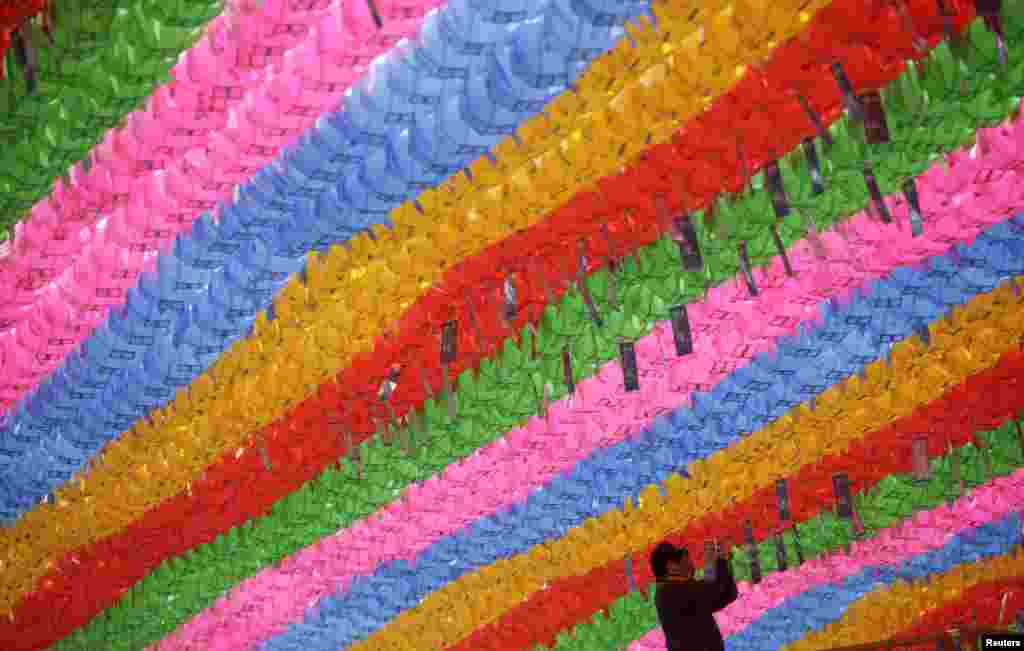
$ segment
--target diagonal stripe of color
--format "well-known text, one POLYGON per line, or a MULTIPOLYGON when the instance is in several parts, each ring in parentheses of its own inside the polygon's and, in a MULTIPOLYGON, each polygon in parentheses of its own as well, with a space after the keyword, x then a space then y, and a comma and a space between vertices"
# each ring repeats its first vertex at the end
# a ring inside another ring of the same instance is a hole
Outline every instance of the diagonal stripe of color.
MULTIPOLYGON (((874 257, 878 258, 878 254, 868 254, 864 253, 863 255, 857 255, 857 257, 862 257, 867 256, 874 257)), ((642 365, 646 365, 647 361, 646 355, 642 360, 642 365)), ((851 235, 852 240, 857 243, 858 238, 854 235, 851 235)), ((312 581, 308 584, 310 585, 314 584, 317 582, 313 581, 312 581)), ((837 241, 841 240, 841 238, 837 236, 837 241)), ((994 254, 987 256, 991 258, 994 254)), ((879 237, 880 241, 882 237, 879 237)), ((268 618, 272 620, 272 617, 268 618)), ((850 231, 852 232, 850 233, 854 232, 856 231, 850 231)), ((962 214, 966 215, 966 213, 962 214)), ((833 244, 837 244, 839 243, 835 243, 833 244)), ((891 244, 891 239, 890 242, 891 244)))
MULTIPOLYGON (((395 605, 389 610, 414 608, 432 590, 499 559, 523 553, 546 539, 565 535, 568 529, 588 518, 595 517, 626 495, 636 494, 653 480, 651 472, 635 462, 637 454, 629 454, 623 444, 603 455, 605 459, 594 466, 615 472, 614 480, 601 472, 584 473, 580 467, 574 471, 576 482, 555 485, 531 497, 527 510, 517 509, 474 525, 472 533, 458 533, 435 545, 425 553, 417 555, 414 574, 422 578, 415 589, 395 595, 395 605), (589 505, 575 491, 598 489, 599 503, 596 499, 589 505), (633 457, 635 472, 623 471, 620 460, 633 457), (575 513, 565 512, 565 503, 574 504, 575 513), (555 520, 544 515, 559 513, 555 520)), ((407 562, 399 560, 380 567, 369 580, 356 579, 347 594, 340 593, 323 605, 325 611, 339 614, 361 612, 359 602, 367 595, 395 589, 392 583, 411 571, 407 562)), ((724 426, 720 433, 708 433, 706 442, 693 444, 692 449, 697 458, 715 450, 729 447, 736 436, 724 426)), ((389 617, 388 610, 359 623, 360 628, 350 628, 351 643, 365 634, 367 624, 376 628, 389 617)), ((657 427, 634 445, 649 450, 652 443, 661 438, 657 427)), ((333 555, 324 555, 323 562, 341 562, 337 554, 345 548, 336 548, 333 555)), ((308 628, 300 625, 295 629, 302 630, 308 635, 308 628)), ((855 370, 847 368, 843 372, 852 374, 855 370)), ((682 465, 694 458, 680 460, 682 465)), ((663 427, 669 424, 665 418, 663 427)))
MULTIPOLYGON (((552 473, 570 468, 574 462, 575 456, 564 457, 564 449, 556 449, 548 449, 542 456, 549 459, 556 459, 562 456, 564 465, 559 467, 551 466, 547 468, 534 466, 532 470, 528 466, 525 468, 521 468, 520 472, 525 471, 535 473, 540 473, 537 479, 527 480, 534 482, 542 482, 550 479, 552 473)), ((622 426, 622 424, 617 425, 613 424, 606 424, 603 429, 598 432, 603 437, 588 444, 586 440, 580 441, 576 441, 575 444, 580 446, 577 453, 582 455, 595 445, 605 445, 617 440, 622 440, 622 438, 629 429, 622 426), (608 432, 617 432, 612 439, 607 438, 608 432)), ((608 412, 606 418, 613 418, 617 415, 620 416, 630 411, 630 409, 624 409, 624 405, 620 403, 614 405, 610 404, 600 408, 600 403, 604 400, 603 396, 603 392, 595 392, 584 383, 581 386, 581 393, 592 400, 595 407, 608 412)), ((639 346, 641 357, 641 367, 647 367, 648 364, 657 364, 661 358, 658 348, 665 346, 667 342, 663 341, 657 346, 639 346)), ((627 394, 630 399, 635 401, 636 409, 646 404, 642 401, 673 399, 677 399, 672 391, 662 394, 655 392, 654 394, 643 392, 639 394, 635 394, 631 397, 627 394), (653 397, 658 395, 662 396, 659 398, 653 397)), ((555 439, 546 430, 543 426, 538 429, 539 423, 535 423, 532 428, 525 428, 522 432, 522 437, 535 438, 542 440, 548 439, 553 444, 555 439)), ((868 259, 880 260, 882 248, 867 250, 869 249, 862 249, 858 252, 855 247, 849 254, 849 258, 868 259)), ((308 591, 312 589, 323 590, 321 582, 312 580, 305 583, 305 591, 296 588, 296 601, 300 601, 311 598, 308 591), (308 595, 305 597, 299 597, 300 594, 308 595), (314 586, 321 586, 318 589, 314 586)), ((857 224, 866 224, 865 218, 859 218, 853 221, 850 227, 846 232, 854 244, 852 246, 856 247, 861 238, 857 237, 858 229, 857 224)), ((890 244, 894 242, 893 236, 886 237, 882 235, 872 233, 870 228, 864 227, 868 229, 865 234, 870 236, 870 240, 875 242, 875 246, 881 247, 881 243, 884 241, 890 244)), ((509 500, 514 496, 527 494, 525 493, 533 488, 527 488, 521 487, 517 489, 510 486, 508 490, 509 500)), ((609 386, 616 386, 621 383, 621 380, 603 380, 599 377, 593 381, 598 387, 602 384, 609 386)), ((816 279, 816 282, 836 281, 836 275, 824 276, 818 276, 808 273, 807 277, 816 279)), ((964 222, 964 227, 976 218, 969 212, 961 211, 957 213, 964 222)), ((836 236, 834 242, 829 242, 835 252, 839 253, 841 249, 840 244, 843 238, 836 236)), ((497 511, 503 503, 500 497, 496 501, 491 497, 492 510, 487 511, 492 513, 497 511)), ((452 524, 447 526, 456 526, 455 523, 464 521, 463 516, 455 513, 450 520, 452 524)), ((519 435, 508 438, 516 449, 523 443, 519 443, 519 435)), ((1000 257, 995 253, 996 249, 991 249, 989 253, 982 256, 994 260, 1000 257)), ((765 301, 775 301, 778 297, 769 291, 765 295, 765 301)), ((427 492, 424 493, 423 498, 430 502, 431 496, 431 484, 428 483, 427 492)), ((935 278, 932 282, 940 284, 948 289, 946 280, 939 278, 935 278)), ((558 419, 562 413, 561 408, 557 407, 553 411, 553 418, 558 419)), ((738 426, 744 428, 753 428, 757 423, 747 422, 738 426)), ((269 625, 274 619, 274 615, 269 615, 264 621, 269 625)), ((783 409, 786 402, 783 401, 773 407, 775 410, 779 410, 781 404, 783 409)), ((926 238, 922 248, 926 250, 931 248, 926 238)), ((461 476, 461 481, 468 481, 473 475, 461 476)), ((584 408, 588 402, 584 400, 584 403, 575 405, 579 408, 584 408)), ((827 284, 816 290, 810 291, 822 291, 827 290, 827 284)), ((826 333, 826 336, 831 339, 835 339, 834 333, 826 333)), ((969 236, 966 232, 963 237, 972 237, 975 231, 971 230, 969 236)), ((670 402, 663 405, 664 408, 670 408, 673 404, 670 402)), ((982 239, 980 242, 976 242, 976 245, 983 245, 987 240, 982 239)), ((965 254, 968 259, 971 257, 969 253, 960 253, 962 258, 965 254)), ((494 446, 495 451, 501 450, 503 446, 494 446)), ((493 462, 482 467, 488 468, 497 462, 493 462)), ((637 427, 642 426, 644 420, 638 422, 637 427)), ((686 359, 687 365, 692 364, 692 360, 686 359)), ((441 483, 438 488, 443 488, 446 483, 441 483)), ((663 330, 661 337, 665 338, 666 334, 663 330)), ((908 240, 906 244, 911 244, 914 240, 908 240)), ((650 409, 650 404, 646 405, 645 409, 650 409)), ((523 479, 527 479, 528 475, 522 475, 523 479)), ((647 387, 649 390, 651 386, 648 381, 647 387)), ((283 610, 278 610, 279 615, 283 613, 283 610)), ((807 290, 811 289, 809 286, 802 289, 807 290)), ((790 296, 788 302, 794 302, 790 296)), ((403 509, 402 505, 398 505, 398 509, 403 509)), ((929 233, 934 232, 934 229, 929 229, 929 233)), ((837 269, 833 268, 834 273, 838 273, 837 269)), ((765 285, 767 291, 770 283, 765 285)), ((779 275, 784 277, 781 271, 779 275)), ((944 230, 948 233, 953 231, 944 230)), ((414 553, 409 550, 408 554, 414 553)), ((484 476, 478 473, 477 476, 484 476)), ((913 330, 907 330, 908 333, 913 330)), ((579 400, 575 398, 572 400, 579 400)))
MULTIPOLYGON (((650 415, 684 401, 686 394, 668 390, 650 375, 639 393, 625 394, 630 402, 605 403, 605 387, 621 386, 621 369, 610 363, 598 378, 581 383, 578 396, 552 407, 550 422, 535 420, 530 426, 511 433, 500 443, 489 446, 476 455, 475 464, 462 464, 465 469, 451 469, 437 482, 429 482, 407 497, 426 507, 439 502, 452 505, 455 510, 445 514, 435 514, 432 509, 417 511, 405 501, 395 504, 377 515, 364 530, 356 529, 340 532, 330 546, 346 547, 359 544, 357 540, 408 539, 408 535, 396 536, 388 532, 395 520, 403 520, 408 532, 427 525, 437 535, 447 535, 459 530, 469 515, 454 508, 456 504, 486 504, 486 508, 476 507, 475 514, 492 516, 510 507, 542 486, 556 493, 563 490, 553 478, 571 470, 574 474, 561 480, 576 483, 597 475, 608 462, 600 457, 637 459, 645 443, 621 444, 625 438, 633 435, 649 422, 650 415), (537 440, 543 447, 538 449, 534 443, 535 462, 524 466, 520 462, 515 473, 504 468, 528 440, 537 440), (592 416, 588 423, 573 424, 572 410, 590 411, 592 416), (410 520, 415 515, 432 520, 432 524, 410 520), (600 447, 618 445, 622 450, 600 447), (600 451, 586 459, 596 447, 600 451)), ((268 613, 257 627, 272 630, 283 617, 295 617, 311 599, 322 598, 325 590, 341 578, 331 573, 323 574, 320 556, 303 554, 309 564, 289 565, 287 571, 269 571, 266 584, 253 584, 254 593, 265 595, 272 585, 279 592, 285 580, 293 597, 291 609, 282 606, 289 602, 276 601, 274 612, 268 613), (311 573, 314 566, 322 577, 318 581, 311 573)), ((738 432, 756 430, 803 399, 799 392, 786 396, 774 396, 770 411, 752 419, 750 414, 739 413, 734 416, 735 428, 723 427, 720 434, 727 440, 738 432)), ((670 331, 663 323, 657 334, 638 344, 639 366, 645 368, 656 367, 670 344, 670 331)), ((842 321, 860 317, 864 310, 851 307, 845 315, 830 317, 823 328, 801 344, 806 348, 824 350, 824 341, 835 342, 837 328, 842 335, 842 321)), ((636 462, 630 470, 617 476, 618 496, 638 493, 651 475, 640 474, 642 465, 636 462)), ((871 237, 874 248, 851 249, 850 258, 880 260, 886 247, 895 245, 891 237, 871 237)), ((431 539, 424 539, 417 545, 388 553, 378 546, 379 562, 401 558, 411 562, 431 539)), ((687 459, 666 458, 662 455, 662 463, 655 467, 654 481, 662 481, 672 469, 685 466, 687 459)), ((907 285, 917 287, 925 295, 950 288, 942 276, 935 276, 925 285, 906 279, 907 285)), ((847 232, 852 242, 857 243, 860 229, 872 230, 866 216, 860 216, 852 222, 847 232)), ((841 345, 846 346, 850 356, 878 354, 878 348, 855 352, 854 340, 840 335, 841 345)), ((766 287, 766 291, 759 299, 770 305, 781 299, 795 305, 795 296, 776 295, 766 287)), ((549 507, 537 507, 521 515, 525 521, 541 516, 549 507)), ((724 398, 732 390, 727 388, 711 393, 711 402, 724 398)), ((886 296, 902 293, 898 285, 891 285, 880 293, 886 296)), ((831 368, 833 350, 819 361, 823 368, 831 368)), ((806 275, 820 282, 834 281, 836 276, 806 275)), ((838 253, 843 239, 837 236, 828 244, 838 253)), ((973 246, 988 247, 986 236, 982 234, 973 246)), ((780 351, 779 371, 788 366, 781 359, 793 354, 780 351)), ((873 300, 870 294, 854 304, 869 306, 873 300)), ((855 366, 842 366, 841 376, 857 371, 855 366)), ((688 357, 680 361, 679 367, 690 366, 696 361, 688 357)), ((971 259, 987 256, 965 252, 957 255, 971 259)), ((914 324, 906 323, 903 337, 914 332, 914 324)), ((806 286, 800 289, 811 293, 829 289, 825 285, 816 290, 806 286)), ((231 617, 232 609, 218 609, 222 618, 231 617)), ((972 218, 968 212, 958 212, 967 224, 972 218)), ((1005 224, 1000 231, 1007 236, 1013 231, 1005 224)), ((759 371, 763 374, 772 375, 771 365, 759 371)), ((757 334, 751 332, 751 344, 758 339, 757 334)), ((346 572, 341 579, 343 586, 349 576, 346 572)), ((652 438, 650 429, 641 439, 652 438)), ((242 600, 235 608, 247 608, 242 600)), ((885 312, 878 311, 874 315, 880 319, 885 312)), ((699 431, 702 427, 695 423, 693 428, 699 431)), ((696 325, 703 323, 698 315, 696 325)), ((813 319, 813 312, 804 317, 813 319)))
MULTIPOLYGON (((278 123, 295 121, 291 115, 275 115, 275 94, 302 94, 302 77, 286 78, 295 71, 274 71, 264 88, 253 89, 228 120, 227 129, 215 135, 209 152, 190 152, 143 184, 118 189, 128 200, 104 211, 105 219, 78 236, 101 245, 90 252, 99 256, 101 271, 107 255, 116 259, 123 283, 111 288, 109 278, 96 279, 97 260, 84 256, 69 270, 66 257, 46 258, 45 273, 49 288, 40 295, 48 299, 59 286, 78 313, 89 304, 80 297, 93 295, 103 308, 91 328, 65 328, 56 351, 50 349, 54 325, 41 318, 46 300, 17 313, 23 336, 0 337, 0 354, 25 345, 24 326, 35 315, 41 331, 31 339, 31 346, 48 350, 41 364, 27 360, 34 378, 7 387, 3 397, 25 396, 24 404, 33 404, 31 391, 66 365, 59 364, 81 343, 102 341, 106 324, 116 324, 115 333, 137 330, 138 323, 122 324, 115 308, 130 304, 136 314, 140 300, 127 291, 136 286, 158 291, 157 303, 205 305, 203 325, 210 319, 231 336, 215 336, 201 348, 226 348, 245 332, 253 319, 210 318, 219 306, 195 286, 225 282, 225 272, 205 273, 189 267, 196 249, 203 249, 209 229, 192 227, 201 210, 212 211, 220 203, 253 209, 252 214, 224 209, 217 230, 227 230, 233 218, 261 221, 271 211, 288 229, 261 228, 260 247, 240 247, 236 236, 218 244, 235 248, 234 260, 276 274, 274 283, 253 282, 261 290, 282 288, 310 249, 322 250, 382 221, 389 208, 416 188, 392 162, 398 129, 410 126, 425 130, 413 154, 425 155, 443 168, 432 184, 459 170, 469 153, 484 154, 506 134, 501 129, 475 134, 461 108, 452 115, 436 110, 452 99, 482 112, 496 98, 468 98, 466 76, 482 75, 492 51, 526 53, 526 68, 534 67, 536 55, 521 41, 534 39, 548 58, 556 53, 547 45, 558 44, 565 74, 545 92, 553 96, 583 73, 587 61, 572 57, 572 52, 606 53, 626 33, 621 23, 649 10, 648 0, 608 3, 610 13, 593 14, 592 8, 583 4, 562 7, 538 0, 527 0, 518 12, 503 12, 459 1, 429 13, 424 21, 407 24, 420 33, 391 33, 394 41, 410 35, 417 38, 351 77, 368 77, 346 96, 342 84, 321 96, 319 107, 306 109, 300 131, 278 123), (329 215, 330 225, 308 213, 320 192, 336 197, 342 203, 329 215), (553 23, 574 37, 565 40, 549 31, 527 35, 537 24, 553 23), (415 75, 417 86, 411 99, 398 90, 407 75, 415 75), (475 146, 448 152, 448 141, 476 137, 475 146), (346 157, 324 156, 339 139, 345 141, 346 157), (146 285, 154 253, 158 253, 157 282, 146 285), (241 166, 248 172, 240 177, 229 172, 241 166), (390 181, 386 190, 374 185, 382 179, 390 181), (302 182, 316 186, 301 193, 302 182), (276 258, 266 269, 267 253, 276 258), (268 206, 253 197, 271 198, 268 206)), ((356 9, 371 20, 365 3, 347 3, 321 22, 326 34, 311 34, 312 45, 326 38, 345 48, 355 44, 334 29, 356 9)), ((361 52, 300 57, 318 52, 299 49, 286 60, 305 62, 305 72, 323 74, 323 68, 365 55, 361 52)), ((509 112, 509 131, 542 109, 543 101, 529 111, 509 112)), ((208 352, 193 366, 205 369, 215 356, 208 352)), ((97 366, 104 358, 87 349, 87 359, 97 366)), ((405 166, 423 162, 406 150, 405 166)), ((268 309, 273 290, 256 310, 268 309)), ((190 382, 199 372, 185 374, 190 382)), ((105 179, 99 171, 92 181, 105 179)))
MULTIPOLYGON (((195 428, 191 428, 189 429, 193 429, 195 428)), ((79 530, 81 530, 80 528, 79 530)))
MULTIPOLYGON (((148 321, 129 310, 126 318, 111 317, 104 333, 92 336, 79 365, 67 366, 84 374, 79 382, 67 373, 57 375, 44 400, 38 393, 12 413, 12 428, 36 456, 30 462, 24 451, 16 461, 17 471, 32 474, 32 481, 9 498, 8 510, 22 515, 51 490, 66 481, 103 445, 152 411, 167 404, 173 397, 173 387, 189 384, 207 370, 217 367, 215 360, 250 329, 259 310, 269 307, 272 299, 304 265, 304 255, 312 241, 319 241, 321 233, 297 228, 298 222, 308 223, 294 204, 301 197, 322 196, 325 184, 270 169, 258 182, 240 191, 240 200, 227 209, 217 234, 243 256, 211 273, 189 267, 173 256, 161 256, 159 262, 167 271, 149 279, 140 286, 151 302, 141 301, 140 306, 154 309, 163 306, 187 311, 187 306, 205 305, 211 310, 197 309, 219 327, 204 332, 198 322, 176 323, 181 335, 173 339, 145 327, 148 321), (271 214, 279 218, 259 227, 266 236, 268 227, 291 223, 294 228, 277 228, 274 233, 288 233, 292 239, 276 241, 272 247, 264 237, 242 249, 225 224, 239 227, 233 235, 254 234, 252 219, 271 214), (39 434, 48 432, 48 438, 75 437, 75 442, 63 441, 73 455, 61 457, 71 463, 57 464, 50 458, 43 473, 38 471, 42 446, 39 434), (123 340, 134 328, 140 328, 162 344, 125 352, 123 340), (82 413, 70 421, 85 424, 91 431, 69 425, 68 414, 43 416, 37 412, 55 404, 62 393, 67 406, 82 413), (68 401, 71 396, 86 395, 80 383, 87 380, 103 387, 92 399, 68 401), (163 381, 154 383, 153 373, 141 363, 147 359, 162 370, 163 381), (217 287, 245 305, 226 304, 228 297, 208 288, 214 277, 217 287), (256 291, 249 294, 227 291, 235 281, 256 291), (228 317, 239 310, 246 315, 241 323, 228 317), (214 330, 231 333, 230 337, 209 337, 214 330), (115 414, 106 414, 106 405, 117 403, 115 414), (275 199, 278 205, 266 205, 265 192, 275 199), (48 425, 53 420, 61 422, 59 426, 48 425)), ((379 200, 396 196, 380 191, 363 190, 356 201, 366 220, 356 231, 380 222, 381 216, 398 203, 379 200)), ((793 15, 788 33, 797 33, 805 23, 793 15)), ((218 419, 225 427, 231 424, 249 427, 245 419, 218 419)), ((352 187, 345 186, 345 192, 336 196, 348 201, 352 187)), ((331 215, 351 213, 338 205, 331 215)), ((744 59, 757 60, 756 53, 743 52, 744 59)), ((438 148, 446 152, 453 140, 438 148)), ((347 182, 358 177, 346 173, 347 182)), ((266 333, 257 329, 256 340, 266 333)))

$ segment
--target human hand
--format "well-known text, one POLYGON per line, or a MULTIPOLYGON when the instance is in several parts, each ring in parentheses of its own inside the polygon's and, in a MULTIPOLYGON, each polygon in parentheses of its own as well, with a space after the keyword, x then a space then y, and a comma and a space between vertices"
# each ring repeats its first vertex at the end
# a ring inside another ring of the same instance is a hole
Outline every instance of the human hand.
POLYGON ((719 558, 731 563, 733 551, 733 545, 726 540, 724 543, 721 541, 716 541, 716 551, 719 558))

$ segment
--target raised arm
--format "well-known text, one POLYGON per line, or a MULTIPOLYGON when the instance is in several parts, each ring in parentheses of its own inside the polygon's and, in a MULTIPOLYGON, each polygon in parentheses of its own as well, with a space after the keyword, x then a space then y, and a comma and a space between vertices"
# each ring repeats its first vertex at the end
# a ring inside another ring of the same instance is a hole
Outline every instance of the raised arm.
POLYGON ((738 589, 731 568, 731 564, 733 549, 731 544, 727 543, 723 549, 720 542, 716 542, 717 555, 716 566, 716 578, 709 586, 713 594, 711 600, 712 612, 718 612, 734 602, 738 597, 738 589))
POLYGON ((738 591, 736 583, 732 573, 729 558, 719 558, 716 563, 716 578, 712 583, 714 595, 712 602, 712 612, 717 612, 723 609, 735 601, 738 597, 738 591))

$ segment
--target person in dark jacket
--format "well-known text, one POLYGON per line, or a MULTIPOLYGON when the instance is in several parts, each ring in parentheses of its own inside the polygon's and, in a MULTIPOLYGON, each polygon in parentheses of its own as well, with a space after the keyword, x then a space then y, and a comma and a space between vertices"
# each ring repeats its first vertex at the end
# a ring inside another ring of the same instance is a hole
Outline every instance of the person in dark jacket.
POLYGON ((716 563, 716 577, 712 580, 697 580, 694 576, 694 568, 686 548, 677 548, 669 543, 665 542, 658 545, 651 556, 651 566, 657 581, 655 601, 659 620, 666 638, 668 651, 724 651, 724 640, 713 614, 734 602, 738 596, 737 587, 730 568, 731 548, 727 548, 724 554, 720 553, 716 563))

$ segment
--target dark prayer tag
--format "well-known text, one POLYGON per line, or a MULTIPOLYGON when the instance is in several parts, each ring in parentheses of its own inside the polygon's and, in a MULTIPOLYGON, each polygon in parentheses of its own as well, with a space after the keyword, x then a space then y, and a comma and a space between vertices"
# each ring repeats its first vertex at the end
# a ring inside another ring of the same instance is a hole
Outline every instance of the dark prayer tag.
POLYGON ((575 390, 572 363, 570 352, 568 347, 564 347, 562 354, 563 367, 565 383, 569 394, 573 394, 575 390))
POLYGON ((779 571, 785 571, 788 567, 784 537, 780 531, 774 535, 775 542, 776 558, 779 571))
POLYGON ((802 142, 802 146, 807 163, 812 185, 812 197, 824 193, 823 178, 814 140, 811 138, 805 138, 802 142))
POLYGON ((986 17, 997 15, 1000 13, 1002 6, 1002 0, 975 0, 976 11, 979 16, 986 17))
POLYGON ((788 493, 788 485, 787 480, 783 479, 776 482, 776 493, 780 520, 784 522, 791 521, 792 517, 788 493))
POLYGON ((881 220, 885 223, 891 223, 892 219, 880 192, 875 175, 869 166, 865 166, 864 171, 864 177, 872 199, 872 203, 881 220))
POLYGON ((939 10, 939 14, 943 17, 943 24, 945 37, 947 41, 952 42, 956 36, 953 28, 952 15, 948 8, 945 0, 937 0, 939 10))
POLYGON ((603 327, 603 321, 594 304, 588 288, 583 280, 579 280, 578 285, 582 298, 590 316, 595 325, 599 327, 603 327))
POLYGON ((624 342, 620 344, 620 351, 621 363, 623 370, 625 391, 630 392, 639 390, 638 372, 635 348, 634 344, 630 342, 624 342))
POLYGON ((771 195, 774 210, 777 217, 781 219, 785 217, 791 212, 785 192, 780 169, 776 161, 772 161, 766 166, 765 173, 765 179, 767 188, 771 195))
POLYGON ((1020 421, 1019 415, 1014 424, 1017 433, 1018 441, 1022 454, 1024 454, 1024 428, 1022 428, 1020 421))
POLYGON ((802 549, 799 536, 799 531, 797 527, 793 526, 792 530, 794 539, 794 544, 797 560, 798 565, 803 565, 804 559, 802 549))
POLYGON ((504 318, 508 321, 513 321, 517 313, 517 295, 515 286, 513 282, 513 278, 510 276, 505 279, 503 287, 504 306, 504 318))
POLYGON ((353 443, 350 449, 350 459, 357 471, 357 477, 361 479, 363 478, 363 473, 364 467, 362 449, 361 445, 353 443))
POLYGON ((762 573, 760 565, 759 550, 754 537, 752 524, 748 519, 744 526, 744 534, 750 556, 751 566, 751 579, 753 583, 760 583, 762 577, 762 573))
MULTIPOLYGON (((833 476, 833 485, 836 490, 836 496, 839 503, 839 516, 848 519, 853 525, 853 535, 858 538, 864 534, 864 526, 853 507, 853 497, 850 491, 850 479, 844 472, 833 476)), ((846 550, 849 554, 849 545, 846 550)))
POLYGON ((446 398, 448 416, 450 421, 454 422, 456 418, 456 398, 449 377, 449 365, 454 361, 456 354, 456 345, 457 325, 456 321, 450 321, 443 324, 441 350, 441 357, 442 391, 446 398))
POLYGON ((916 481, 923 482, 930 480, 930 466, 927 453, 928 451, 928 441, 926 437, 916 437, 912 444, 913 466, 913 476, 916 481))
POLYGON ((853 505, 848 476, 843 473, 833 475, 833 481, 834 491, 838 504, 838 516, 849 519, 853 518, 853 505))
POLYGON ((28 66, 27 49, 20 30, 15 29, 10 35, 12 51, 13 51, 15 62, 21 67, 28 66))
POLYGON ((1008 62, 1008 55, 1005 43, 1005 37, 1001 14, 1002 4, 1002 0, 975 0, 975 5, 978 16, 982 17, 985 25, 988 30, 995 35, 997 44, 997 57, 1001 66, 1005 68, 1008 62))
POLYGON ((752 268, 750 263, 747 243, 744 241, 739 244, 739 253, 740 263, 749 292, 751 296, 756 297, 759 293, 755 281, 752 268))
POLYGON ((906 180, 903 184, 902 190, 907 201, 912 233, 915 238, 923 234, 923 218, 920 207, 920 203, 915 180, 912 176, 906 180))
POLYGON ((613 310, 617 309, 618 302, 617 299, 617 281, 618 265, 615 259, 609 259, 608 264, 609 271, 608 280, 608 285, 607 300, 610 307, 613 310))
POLYGON ((836 81, 843 95, 845 104, 851 118, 858 121, 863 120, 863 108, 854 93, 853 88, 840 63, 837 61, 831 64, 831 70, 836 81))
POLYGON ((1001 24, 1001 18, 998 16, 990 19, 986 19, 986 25, 989 25, 991 30, 995 33, 997 42, 997 58, 1001 67, 1005 69, 1008 65, 1008 52, 1003 31, 1001 24))
POLYGON ((776 225, 773 224, 770 229, 774 243, 782 259, 785 271, 789 277, 794 277, 794 272, 789 257, 776 225))
POLYGON ((377 29, 382 29, 383 25, 382 19, 374 1, 375 0, 366 0, 368 8, 370 9, 373 19, 377 29))
POLYGON ((457 352, 456 348, 457 334, 457 321, 449 321, 443 324, 442 334, 441 361, 442 364, 449 364, 454 361, 457 352))
POLYGON ((670 309, 670 314, 676 353, 679 356, 687 355, 693 352, 693 338, 686 305, 679 305, 670 309))
POLYGON ((672 238, 679 248, 684 270, 691 272, 697 272, 703 270, 703 263, 696 231, 688 216, 684 216, 673 219, 672 228, 672 238))
POLYGON ((880 94, 876 91, 861 95, 861 101, 865 111, 865 133, 867 142, 871 145, 884 144, 890 142, 890 137, 880 94))
POLYGON ((11 35, 11 41, 14 57, 19 67, 22 67, 26 85, 26 89, 29 94, 33 93, 36 86, 35 69, 29 53, 30 49, 25 40, 20 30, 14 30, 11 35))

